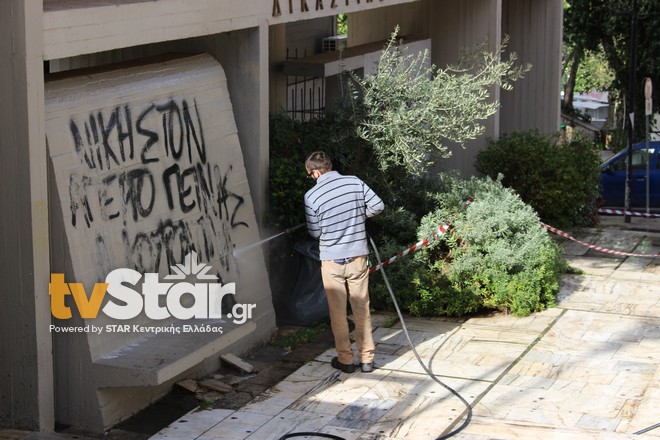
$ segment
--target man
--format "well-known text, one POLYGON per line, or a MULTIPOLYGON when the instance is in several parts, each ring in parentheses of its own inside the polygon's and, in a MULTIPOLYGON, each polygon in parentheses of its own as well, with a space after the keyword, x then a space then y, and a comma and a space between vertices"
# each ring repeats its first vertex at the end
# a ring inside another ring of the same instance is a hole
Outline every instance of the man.
POLYGON ((338 356, 332 359, 331 366, 346 373, 352 373, 355 369, 347 319, 347 298, 350 302, 355 321, 355 337, 361 371, 367 373, 373 371, 375 345, 373 339, 369 304, 367 255, 368 249, 365 220, 382 212, 384 208, 383 202, 365 183, 355 176, 344 176, 332 170, 332 162, 324 151, 310 153, 305 162, 307 174, 317 182, 305 195, 305 211, 308 230, 311 236, 319 239, 319 245, 323 283, 328 302, 332 329, 338 356))

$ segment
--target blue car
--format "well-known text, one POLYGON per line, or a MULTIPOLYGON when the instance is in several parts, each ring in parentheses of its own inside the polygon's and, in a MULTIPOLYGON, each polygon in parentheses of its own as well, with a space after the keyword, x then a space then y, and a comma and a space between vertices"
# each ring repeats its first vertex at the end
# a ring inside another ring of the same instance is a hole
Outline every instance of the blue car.
MULTIPOLYGON (((632 162, 631 207, 646 207, 646 164, 648 158, 649 164, 650 188, 650 207, 660 207, 660 163, 659 159, 660 141, 649 142, 648 156, 645 142, 638 143, 633 146, 632 162)), ((605 207, 624 207, 624 201, 627 158, 628 149, 625 149, 608 160, 600 167, 601 173, 601 193, 605 207)))

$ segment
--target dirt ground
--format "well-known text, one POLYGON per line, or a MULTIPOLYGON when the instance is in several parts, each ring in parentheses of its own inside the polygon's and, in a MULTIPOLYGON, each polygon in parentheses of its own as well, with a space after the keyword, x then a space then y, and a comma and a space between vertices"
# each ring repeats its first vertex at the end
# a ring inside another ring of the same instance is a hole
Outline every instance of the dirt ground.
MULTIPOLYGON (((239 409, 261 393, 282 380, 303 365, 335 345, 329 326, 315 338, 294 349, 281 348, 270 344, 256 349, 241 358, 256 368, 252 374, 245 374, 228 365, 213 373, 218 380, 232 386, 233 391, 226 394, 213 394, 210 399, 200 401, 192 393, 175 386, 171 392, 160 400, 98 438, 114 440, 145 440, 196 407, 205 408, 239 409)), ((59 434, 74 435, 79 439, 89 437, 83 433, 60 427, 59 434)), ((297 331, 298 327, 284 326, 279 328, 280 335, 297 331)), ((91 435, 90 439, 97 438, 91 435)))

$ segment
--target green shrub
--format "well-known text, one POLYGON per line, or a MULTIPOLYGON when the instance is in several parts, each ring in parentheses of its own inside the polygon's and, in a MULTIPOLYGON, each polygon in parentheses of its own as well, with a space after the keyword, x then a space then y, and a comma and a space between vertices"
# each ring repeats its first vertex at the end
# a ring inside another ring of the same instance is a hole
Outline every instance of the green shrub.
MULTIPOLYGON (((300 122, 291 119, 283 113, 270 115, 270 158, 269 193, 270 199, 269 222, 272 227, 283 229, 304 223, 303 194, 315 184, 307 175, 304 168, 304 161, 308 154, 316 150, 325 150, 333 158, 333 168, 343 174, 357 175, 385 201, 386 211, 368 222, 369 232, 378 237, 384 235, 403 246, 414 240, 420 219, 434 207, 434 199, 428 195, 438 191, 437 181, 427 177, 409 176, 402 167, 392 166, 386 171, 381 170, 371 150, 364 140, 357 137, 350 112, 340 111, 330 113, 323 119, 300 122)), ((302 230, 300 235, 306 236, 302 230)))
POLYGON ((599 172, 600 158, 594 144, 584 139, 577 139, 567 143, 557 141, 557 135, 545 135, 536 131, 518 132, 503 136, 497 141, 490 140, 488 147, 478 153, 474 167, 494 179, 500 174, 504 175, 501 183, 517 192, 524 202, 532 206, 544 222, 559 228, 571 226, 586 226, 593 225, 595 220, 594 206, 599 194, 599 172))
MULTIPOLYGON (((390 258, 420 239, 430 237, 440 223, 451 222, 452 228, 444 237, 423 250, 402 258, 385 268, 401 308, 415 315, 434 316, 461 316, 485 309, 505 310, 518 315, 525 315, 553 304, 561 264, 558 251, 545 231, 538 226, 538 217, 513 191, 490 179, 463 180, 451 174, 428 177, 411 177, 401 169, 390 167, 385 173, 379 169, 360 140, 353 138, 343 128, 349 125, 337 115, 322 120, 299 123, 278 114, 271 118, 271 169, 270 182, 271 224, 282 228, 291 227, 304 221, 303 193, 315 183, 305 175, 303 162, 308 152, 323 148, 332 155, 337 169, 342 173, 359 175, 385 200, 386 211, 367 222, 369 233, 376 240, 382 259, 390 258), (468 197, 476 198, 468 207, 463 206, 468 197)), ((382 310, 393 310, 393 305, 380 273, 376 272, 370 276, 371 307, 382 310)), ((303 227, 290 241, 309 239, 303 227)), ((373 254, 370 263, 377 264, 373 254)))
MULTIPOLYGON (((413 275, 420 269, 424 262, 417 259, 409 255, 398 259, 390 265, 385 266, 385 270, 389 281, 392 286, 398 304, 405 311, 410 311, 410 305, 418 299, 418 289, 411 283, 413 275)), ((370 303, 371 307, 377 310, 384 310, 395 311, 390 295, 384 282, 380 271, 376 271, 370 275, 369 285, 370 303)), ((377 243, 379 255, 383 261, 396 255, 406 247, 387 238, 383 240, 378 237, 377 243)), ((368 260, 373 266, 377 266, 377 259, 373 253, 368 260)))
POLYGON ((270 115, 270 132, 269 195, 270 199, 269 222, 272 227, 284 229, 292 227, 305 221, 304 214, 303 197, 305 192, 314 185, 314 181, 309 178, 304 167, 304 161, 308 154, 316 150, 325 149, 331 132, 325 120, 314 120, 306 122, 295 121, 283 113, 270 115))
POLYGON ((476 311, 482 308, 503 310, 518 316, 524 316, 553 305, 563 264, 559 258, 560 252, 546 231, 540 227, 538 217, 531 207, 522 202, 519 196, 496 180, 474 178, 467 181, 448 181, 447 193, 438 195, 445 200, 444 206, 423 218, 419 236, 425 236, 452 215, 452 227, 444 240, 434 242, 422 257, 429 259, 428 272, 418 272, 415 276, 415 283, 420 287, 420 299, 410 307, 411 312, 457 315, 476 311), (474 201, 464 208, 459 200, 466 193, 474 195, 474 201))

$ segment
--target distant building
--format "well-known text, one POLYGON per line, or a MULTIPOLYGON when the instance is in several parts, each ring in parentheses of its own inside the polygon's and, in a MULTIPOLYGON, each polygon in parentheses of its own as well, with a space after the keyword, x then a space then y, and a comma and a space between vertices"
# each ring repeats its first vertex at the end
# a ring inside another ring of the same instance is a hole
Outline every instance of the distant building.
POLYGON ((599 129, 604 129, 608 119, 609 103, 609 94, 606 92, 590 92, 592 93, 576 94, 573 101, 573 107, 577 110, 591 118, 591 124, 599 129))

